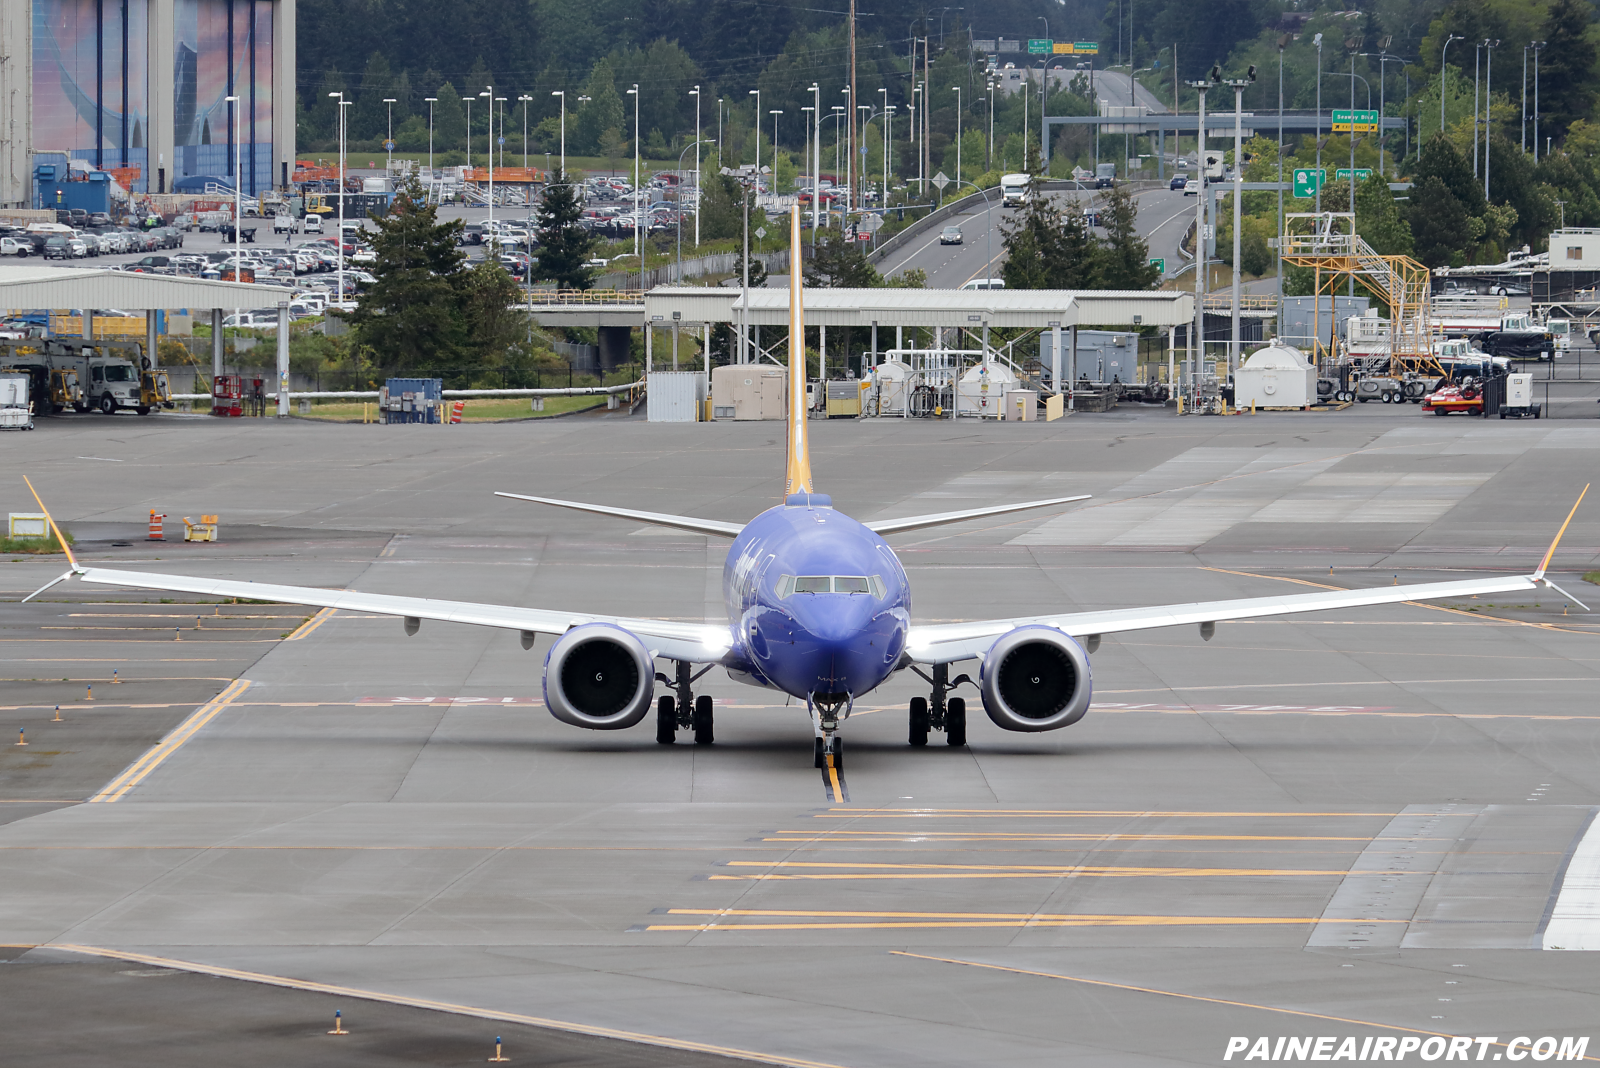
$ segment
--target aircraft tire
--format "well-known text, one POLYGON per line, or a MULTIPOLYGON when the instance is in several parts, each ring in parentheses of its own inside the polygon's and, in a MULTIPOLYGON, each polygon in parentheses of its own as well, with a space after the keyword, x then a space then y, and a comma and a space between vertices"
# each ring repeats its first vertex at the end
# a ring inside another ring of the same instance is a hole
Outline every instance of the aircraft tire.
POLYGON ((674 697, 663 696, 658 699, 656 721, 656 740, 659 744, 670 745, 675 744, 676 720, 676 710, 674 697))
POLYGON ((964 698, 952 698, 947 701, 946 720, 947 745, 954 747, 965 746, 967 742, 966 735, 966 712, 964 698))
POLYGON ((918 697, 911 699, 909 709, 909 744, 914 747, 921 747, 927 745, 930 726, 927 699, 918 697))
POLYGON ((711 697, 703 695, 696 698, 692 716, 695 741, 695 745, 710 745, 714 743, 713 714, 713 701, 711 697))

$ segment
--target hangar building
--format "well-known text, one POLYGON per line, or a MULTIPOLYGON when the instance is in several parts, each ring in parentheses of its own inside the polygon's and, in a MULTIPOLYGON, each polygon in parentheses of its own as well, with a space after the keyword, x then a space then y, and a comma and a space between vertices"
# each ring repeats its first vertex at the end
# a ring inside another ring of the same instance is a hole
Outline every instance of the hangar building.
POLYGON ((294 158, 295 80, 295 0, 5 0, 0 5, 0 207, 50 207, 36 202, 35 167, 43 165, 91 167, 115 172, 132 193, 165 193, 183 177, 232 176, 236 151, 244 190, 248 195, 285 183, 294 158))

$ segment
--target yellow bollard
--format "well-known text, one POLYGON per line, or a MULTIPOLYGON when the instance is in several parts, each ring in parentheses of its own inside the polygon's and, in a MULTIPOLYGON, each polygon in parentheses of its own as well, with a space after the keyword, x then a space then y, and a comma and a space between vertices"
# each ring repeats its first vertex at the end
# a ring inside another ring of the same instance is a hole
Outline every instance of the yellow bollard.
POLYGON ((1254 397, 1252 397, 1251 402, 1251 414, 1254 415, 1256 414, 1256 401, 1254 397))
POLYGON ((24 746, 28 745, 25 739, 25 731, 19 727, 19 741, 14 745, 20 746, 24 746))
POLYGON ((113 675, 112 684, 120 684, 118 669, 114 669, 113 675))
POLYGON ((503 1055, 503 1045, 501 1036, 497 1036, 495 1043, 495 1055, 487 1060, 491 1063, 504 1063, 510 1060, 503 1055))
POLYGON ((335 1028, 326 1033, 332 1035, 345 1035, 349 1033, 342 1025, 342 1011, 336 1009, 335 1020, 335 1028))
POLYGON ((92 701, 92 684, 87 684, 87 688, 86 701, 92 701))
POLYGON ((55 713, 52 722, 61 722, 62 720, 60 714, 60 707, 58 703, 55 707, 55 713))

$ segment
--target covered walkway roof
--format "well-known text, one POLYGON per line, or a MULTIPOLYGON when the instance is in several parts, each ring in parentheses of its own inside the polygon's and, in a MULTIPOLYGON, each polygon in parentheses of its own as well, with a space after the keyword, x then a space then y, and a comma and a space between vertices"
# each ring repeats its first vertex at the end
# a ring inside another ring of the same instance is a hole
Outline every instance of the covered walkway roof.
POLYGON ((191 308, 272 309, 291 295, 284 287, 97 269, 36 265, 0 266, 0 309, 92 309, 113 308, 145 311, 191 308))
MULTIPOLYGON (((1178 326, 1194 321, 1193 294, 1170 291, 971 290, 807 288, 803 293, 805 322, 809 326, 995 327, 1041 329, 1053 326, 1178 326)), ((643 294, 645 317, 652 325, 679 322, 712 323, 739 322, 741 291, 733 288, 659 287, 643 294)), ((780 326, 788 324, 789 290, 785 289, 750 289, 748 320, 752 325, 780 326)))

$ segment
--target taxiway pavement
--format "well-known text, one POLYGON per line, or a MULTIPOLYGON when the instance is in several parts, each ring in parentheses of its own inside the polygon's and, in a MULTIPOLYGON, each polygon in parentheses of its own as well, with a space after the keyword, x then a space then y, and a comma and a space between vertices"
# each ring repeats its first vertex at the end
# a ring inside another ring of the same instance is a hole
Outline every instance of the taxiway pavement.
MULTIPOLYGON (((968 748, 905 746, 909 672, 860 702, 845 732, 847 803, 823 793, 803 711, 712 673, 717 745, 657 747, 649 727, 586 734, 543 711, 538 673, 548 641, 524 652, 515 634, 430 623, 409 639, 396 620, 265 606, 193 604, 69 585, 0 612, 0 733, 26 728, 29 748, 0 747, 0 808, 24 813, 0 826, 0 942, 18 947, 8 969, 71 960, 242 977, 233 999, 286 982, 317 998, 303 1026, 320 1037, 328 994, 464 1019, 788 1064, 886 1066, 1218 1064, 1229 1036, 1267 1034, 1582 1035, 1600 1013, 1600 982, 1587 955, 1541 949, 1572 853, 1600 802, 1597 622, 1549 594, 1527 602, 1385 607, 1221 626, 1209 644, 1189 628, 1108 638, 1093 659, 1097 705, 1078 727, 1042 735, 1005 734, 971 705, 968 748)), ((1340 413, 1185 419, 1136 409, 1033 426, 889 420, 817 424, 812 443, 819 490, 862 520, 1089 491, 1094 499, 1072 509, 896 537, 924 621, 1268 594, 1296 585, 1367 586, 1532 568, 1595 466, 1600 430, 1591 422, 1421 419, 1413 408, 1372 405, 1340 413)), ((28 511, 27 472, 94 564, 595 611, 718 619, 723 542, 492 497, 496 488, 738 521, 776 502, 783 457, 778 424, 653 425, 634 421, 395 427, 128 417, 54 420, 7 440, 9 510, 28 511), (154 545, 140 537, 147 511, 221 514, 220 545, 154 545)), ((1600 557, 1600 513, 1592 499, 1573 522, 1551 574, 1576 594, 1600 557)), ((0 561, 0 592, 12 602, 62 571, 60 557, 0 561)), ((428 1030, 409 1015, 394 1036, 428 1030)))

